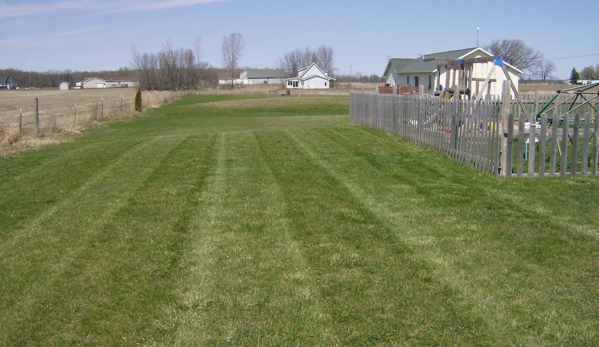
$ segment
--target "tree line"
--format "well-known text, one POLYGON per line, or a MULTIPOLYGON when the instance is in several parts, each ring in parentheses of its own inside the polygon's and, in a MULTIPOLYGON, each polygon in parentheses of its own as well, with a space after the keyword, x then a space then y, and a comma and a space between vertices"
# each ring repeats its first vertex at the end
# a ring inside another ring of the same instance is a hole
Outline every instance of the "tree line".
POLYGON ((19 84, 19 88, 58 88, 61 82, 68 82, 72 85, 89 77, 102 76, 103 78, 120 77, 124 77, 135 78, 135 71, 131 70, 126 67, 117 70, 105 71, 73 71, 68 69, 62 70, 49 70, 45 72, 25 71, 17 69, 0 69, 0 75, 5 76, 10 76, 19 84))
POLYGON ((197 36, 194 42, 194 49, 188 48, 183 48, 175 49, 170 39, 164 44, 159 52, 155 53, 139 53, 134 45, 131 49, 132 58, 140 88, 146 90, 168 90, 191 89, 198 88, 202 82, 206 80, 205 73, 210 64, 201 61, 202 53, 201 37, 197 36))

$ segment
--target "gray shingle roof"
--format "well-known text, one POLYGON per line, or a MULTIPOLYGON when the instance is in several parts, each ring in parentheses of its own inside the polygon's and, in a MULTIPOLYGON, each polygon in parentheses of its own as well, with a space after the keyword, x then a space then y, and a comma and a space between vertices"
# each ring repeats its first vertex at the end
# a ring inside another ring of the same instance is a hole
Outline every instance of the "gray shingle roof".
POLYGON ((386 77, 390 73, 406 74, 417 73, 430 73, 436 70, 438 63, 433 61, 424 61, 424 59, 438 58, 457 59, 464 56, 477 49, 476 47, 463 49, 450 51, 427 54, 421 57, 412 59, 396 58, 391 59, 384 74, 386 77), (392 67, 393 71, 390 71, 392 67))
POLYGON ((287 77, 286 73, 282 70, 270 69, 247 69, 247 75, 248 79, 253 78, 257 79, 276 78, 283 78, 287 77))

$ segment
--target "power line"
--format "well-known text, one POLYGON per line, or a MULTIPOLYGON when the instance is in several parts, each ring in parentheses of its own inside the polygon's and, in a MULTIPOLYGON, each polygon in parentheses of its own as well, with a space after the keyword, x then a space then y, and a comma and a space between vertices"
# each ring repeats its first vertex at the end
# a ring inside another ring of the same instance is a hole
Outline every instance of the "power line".
POLYGON ((599 53, 595 53, 593 54, 583 55, 575 56, 565 57, 549 58, 549 60, 559 60, 570 59, 581 58, 586 57, 599 56, 599 53))

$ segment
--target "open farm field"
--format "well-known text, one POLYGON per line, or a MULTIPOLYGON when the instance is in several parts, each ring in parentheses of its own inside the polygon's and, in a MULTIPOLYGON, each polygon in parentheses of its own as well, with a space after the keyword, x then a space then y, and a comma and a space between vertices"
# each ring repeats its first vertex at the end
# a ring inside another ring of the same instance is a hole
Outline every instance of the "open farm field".
MULTIPOLYGON (((99 122, 130 117, 135 114, 134 107, 135 88, 108 88, 104 89, 89 89, 64 91, 56 90, 0 90, 0 153, 12 153, 20 148, 35 147, 49 143, 58 142, 66 140, 99 122), (35 120, 35 98, 38 98, 38 106, 39 124, 36 133, 35 120)), ((176 92, 146 92, 142 92, 142 103, 145 108, 157 107, 178 98, 180 94, 176 92)))
POLYGON ((599 182, 596 178, 533 179, 502 179, 476 172, 470 167, 377 130, 348 123, 348 96, 278 97, 233 94, 227 95, 189 95, 127 122, 111 123, 71 142, 23 153, 0 162, 0 346, 298 346, 399 346, 422 345, 455 346, 594 346, 599 344, 599 229, 597 221, 599 182))
MULTIPOLYGON (((574 87, 573 85, 563 84, 519 84, 519 93, 524 94, 534 94, 535 91, 539 91, 540 93, 547 94, 555 94, 556 91, 574 87)), ((599 87, 595 87, 587 92, 595 93, 599 92, 599 87)))

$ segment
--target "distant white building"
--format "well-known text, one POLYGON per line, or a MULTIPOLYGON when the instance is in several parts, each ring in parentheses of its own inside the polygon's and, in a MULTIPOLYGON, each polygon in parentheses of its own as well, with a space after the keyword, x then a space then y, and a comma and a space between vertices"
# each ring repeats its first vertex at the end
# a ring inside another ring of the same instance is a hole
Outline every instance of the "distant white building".
POLYGON ((59 86, 59 90, 69 90, 70 88, 70 83, 68 82, 61 82, 59 86))
POLYGON ((109 88, 112 87, 135 87, 139 86, 139 85, 138 81, 134 81, 133 79, 126 77, 112 77, 110 78, 106 78, 105 81, 105 87, 109 88))
POLYGON ((239 79, 241 84, 247 84, 251 85, 262 84, 282 84, 287 76, 284 70, 274 69, 246 69, 240 73, 240 77, 239 79))
POLYGON ((106 88, 106 80, 100 78, 94 77, 90 78, 87 78, 82 81, 77 83, 76 86, 82 88, 82 89, 99 88, 106 88))
POLYGON ((331 77, 313 62, 310 66, 303 68, 298 71, 298 76, 286 79, 286 87, 292 89, 325 89, 330 88, 335 79, 331 77))
POLYGON ((83 88, 81 89, 100 88, 127 87, 135 87, 139 86, 139 82, 127 77, 116 77, 108 78, 104 79, 96 77, 91 78, 87 78, 80 82, 77 82, 75 89, 83 88))

